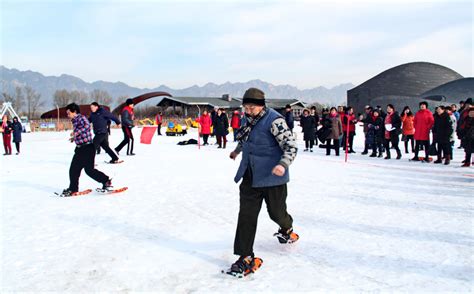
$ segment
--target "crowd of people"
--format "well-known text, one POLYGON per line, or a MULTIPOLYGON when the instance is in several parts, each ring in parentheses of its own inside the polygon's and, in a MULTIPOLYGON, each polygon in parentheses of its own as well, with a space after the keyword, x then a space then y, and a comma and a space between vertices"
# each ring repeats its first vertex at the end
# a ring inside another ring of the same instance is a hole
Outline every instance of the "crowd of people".
POLYGON ((242 121, 244 118, 240 112, 236 110, 232 114, 231 120, 226 113, 226 109, 216 107, 209 113, 206 108, 198 119, 199 125, 199 132, 203 139, 203 145, 209 145, 209 137, 216 136, 216 144, 219 146, 216 148, 221 148, 225 149, 227 145, 227 136, 229 133, 229 128, 232 128, 233 132, 233 140, 235 143, 237 139, 236 136, 237 132, 242 125, 242 121))
MULTIPOLYGON (((365 113, 355 116, 353 107, 323 108, 320 118, 314 106, 309 109, 305 109, 300 117, 300 124, 302 128, 305 151, 313 152, 313 147, 321 141, 320 147, 326 149, 326 155, 330 155, 333 148, 336 156, 340 156, 340 148, 349 153, 355 153, 353 143, 357 124, 363 124, 364 142, 364 149, 360 154, 388 159, 392 158, 391 150, 395 151, 397 160, 402 159, 402 151, 400 147, 400 138, 403 144, 405 154, 409 154, 409 148, 413 154, 409 161, 431 162, 430 156, 436 156, 434 163, 449 165, 453 157, 454 146, 456 135, 461 143, 459 147, 464 149, 465 155, 462 167, 471 167, 471 156, 474 142, 472 124, 473 126, 474 108, 472 97, 465 101, 461 101, 459 110, 456 104, 448 106, 437 106, 433 114, 428 108, 428 102, 424 101, 419 103, 419 108, 415 113, 407 106, 399 113, 392 104, 388 104, 385 111, 379 106, 374 108, 369 105, 365 107, 365 113), (420 156, 420 151, 424 151, 424 156, 420 156)), ((287 104, 285 118, 288 126, 293 130, 294 122, 291 106, 287 104)))

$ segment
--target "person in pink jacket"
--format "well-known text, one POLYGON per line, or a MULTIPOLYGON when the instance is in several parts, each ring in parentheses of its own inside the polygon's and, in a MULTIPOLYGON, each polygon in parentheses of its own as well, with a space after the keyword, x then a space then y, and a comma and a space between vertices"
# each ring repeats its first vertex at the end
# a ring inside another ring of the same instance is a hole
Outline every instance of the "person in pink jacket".
POLYGON ((204 110, 203 113, 199 119, 200 129, 200 133, 202 134, 204 143, 203 145, 208 145, 208 139, 211 132, 212 120, 210 116, 207 111, 208 110, 204 110))
POLYGON ((432 112, 428 108, 428 104, 425 100, 419 103, 420 110, 415 114, 414 123, 415 132, 414 134, 414 138, 416 142, 415 149, 415 155, 412 161, 420 161, 418 156, 421 144, 423 145, 425 153, 424 161, 429 162, 430 132, 434 124, 434 118, 432 112))

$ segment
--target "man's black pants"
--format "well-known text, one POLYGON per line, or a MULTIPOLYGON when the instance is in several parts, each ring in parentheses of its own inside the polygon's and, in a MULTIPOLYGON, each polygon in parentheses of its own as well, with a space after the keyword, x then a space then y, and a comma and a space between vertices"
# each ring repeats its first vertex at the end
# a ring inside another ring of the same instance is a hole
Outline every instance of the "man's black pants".
POLYGON ((133 149, 134 141, 133 134, 131 128, 125 127, 127 126, 122 126, 122 130, 124 134, 124 138, 123 141, 114 149, 118 152, 120 152, 123 147, 128 144, 127 149, 127 155, 133 153, 133 149))
POLYGON ((112 161, 116 161, 119 159, 117 155, 113 152, 109 145, 108 138, 108 134, 106 133, 104 134, 96 134, 94 138, 93 139, 93 143, 96 150, 101 147, 102 148, 103 148, 106 153, 111 157, 112 161))
POLYGON ((95 158, 95 154, 96 150, 93 144, 88 144, 80 147, 76 147, 75 152, 71 164, 69 172, 70 182, 69 189, 73 192, 77 192, 79 185, 79 179, 82 169, 84 169, 87 175, 96 181, 100 183, 104 183, 109 180, 109 177, 95 168, 94 166, 95 158))
POLYGON ((286 200, 287 196, 287 184, 277 186, 258 188, 253 188, 251 174, 248 170, 244 176, 240 188, 240 208, 237 227, 234 244, 234 254, 242 256, 253 255, 253 247, 257 226, 258 217, 262 204, 263 200, 265 200, 270 218, 279 225, 282 229, 286 230, 292 228, 293 219, 287 212, 286 200))
POLYGON ((430 144, 429 140, 416 140, 415 149, 415 158, 418 158, 419 150, 420 150, 420 146, 422 146, 424 147, 425 155, 425 159, 429 158, 429 150, 430 144))

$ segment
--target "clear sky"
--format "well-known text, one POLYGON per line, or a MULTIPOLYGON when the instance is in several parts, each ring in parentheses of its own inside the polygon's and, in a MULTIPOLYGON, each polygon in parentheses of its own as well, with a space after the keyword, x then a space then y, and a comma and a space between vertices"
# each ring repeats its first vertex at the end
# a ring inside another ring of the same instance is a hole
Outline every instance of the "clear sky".
POLYGON ((46 75, 72 74, 90 82, 98 80, 119 81, 138 87, 155 87, 163 84, 177 88, 208 83, 243 82, 253 79, 260 79, 276 84, 290 84, 302 89, 321 85, 331 87, 345 82, 360 83, 388 68, 407 62, 418 61, 434 62, 451 68, 465 76, 473 76, 473 1, 359 1, 225 1, 13 1, 1 0, 1 49, 0 64, 10 68, 38 71, 46 75))

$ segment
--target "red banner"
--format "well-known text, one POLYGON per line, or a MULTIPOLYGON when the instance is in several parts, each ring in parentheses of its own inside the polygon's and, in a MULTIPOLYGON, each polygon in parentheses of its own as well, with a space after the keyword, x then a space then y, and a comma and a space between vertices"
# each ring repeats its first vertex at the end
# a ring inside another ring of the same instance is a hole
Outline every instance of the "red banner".
POLYGON ((155 134, 156 134, 157 126, 144 126, 142 129, 141 135, 140 138, 140 143, 145 144, 151 144, 152 139, 155 134))

